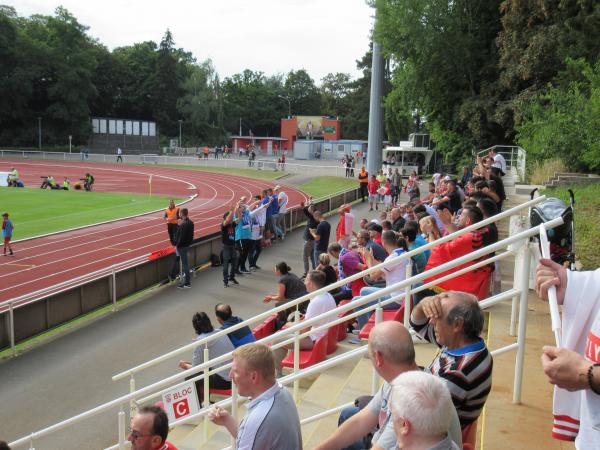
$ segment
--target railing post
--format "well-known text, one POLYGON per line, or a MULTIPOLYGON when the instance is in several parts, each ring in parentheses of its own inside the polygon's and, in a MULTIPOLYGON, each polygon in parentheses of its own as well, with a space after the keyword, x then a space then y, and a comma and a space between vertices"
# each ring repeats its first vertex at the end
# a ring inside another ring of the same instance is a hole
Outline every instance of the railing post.
POLYGON ((16 356, 15 334, 14 317, 13 303, 9 303, 9 323, 10 341, 12 356, 16 356))
POLYGON ((111 269, 111 281, 112 285, 111 288, 111 292, 113 307, 113 312, 117 312, 117 301, 116 280, 116 274, 114 266, 114 264, 111 269))
POLYGON ((331 207, 332 203, 331 200, 331 196, 329 196, 328 199, 328 212, 331 212, 332 208, 331 207))
POLYGON ((30 436, 29 445, 29 450, 35 450, 34 445, 33 432, 30 436))
MULTIPOLYGON (((299 338, 299 330, 294 333, 294 364, 293 373, 297 374, 299 370, 300 343, 299 338)), ((298 403, 299 387, 299 379, 295 379, 293 385, 293 397, 295 402, 298 403)), ((294 314, 294 323, 296 324, 300 322, 300 313, 297 304, 294 314)))
MULTIPOLYGON (((206 367, 204 372, 205 376, 203 382, 203 407, 210 404, 210 385, 208 373, 210 369, 209 367, 206 367)), ((205 415, 203 421, 203 437, 205 443, 208 439, 208 428, 209 424, 208 415, 205 415)), ((203 352, 203 362, 206 363, 210 360, 209 350, 206 345, 203 352)))
MULTIPOLYGON (((404 316, 403 320, 404 326, 408 329, 410 325, 409 323, 411 311, 411 293, 412 283, 405 288, 404 305, 404 316)), ((412 263, 410 259, 406 267, 406 272, 405 276, 407 280, 412 277, 412 263)))
MULTIPOLYGON (((371 391, 372 395, 376 394, 379 388, 380 383, 380 379, 379 375, 373 365, 372 380, 372 384, 371 391)), ((378 324, 382 322, 383 316, 383 310, 379 305, 375 310, 375 323, 378 324)))
POLYGON ((121 450, 125 449, 125 437, 126 431, 125 414, 121 405, 121 408, 118 414, 118 446, 119 450, 121 450))
MULTIPOLYGON (((137 412, 137 405, 136 400, 132 398, 130 401, 130 417, 133 417, 137 412)), ((130 388, 130 393, 132 393, 136 391, 136 385, 135 380, 133 372, 130 376, 130 382, 129 380, 130 388)))
MULTIPOLYGON (((238 393, 236 384, 232 382, 232 397, 231 395, 232 400, 231 415, 235 422, 237 423, 238 415, 238 393)), ((230 438, 231 448, 235 448, 236 438, 232 436, 230 438)))
POLYGON ((530 257, 529 242, 527 241, 521 250, 522 265, 521 268, 521 295, 519 309, 519 319, 517 341, 518 346, 517 349, 513 395, 513 403, 517 404, 521 404, 521 394, 523 370, 525 351, 525 345, 527 317, 529 286, 529 275, 530 257))

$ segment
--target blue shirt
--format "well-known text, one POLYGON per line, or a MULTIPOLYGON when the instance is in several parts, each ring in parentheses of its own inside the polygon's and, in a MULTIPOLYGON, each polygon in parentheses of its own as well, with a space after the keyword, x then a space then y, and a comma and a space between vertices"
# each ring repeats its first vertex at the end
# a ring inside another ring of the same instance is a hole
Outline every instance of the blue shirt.
MULTIPOLYGON (((235 234, 235 240, 247 239, 251 239, 251 225, 252 219, 249 210, 246 208, 243 212, 240 220, 236 227, 235 234)), ((237 218, 235 216, 234 220, 237 218)))
POLYGON ((272 200, 271 203, 267 209, 267 217, 271 216, 278 213, 279 211, 278 197, 277 195, 273 195, 271 196, 272 200))
POLYGON ((12 221, 8 220, 7 221, 3 222, 2 235, 3 239, 5 237, 12 237, 13 227, 12 221))
MULTIPOLYGON (((246 326, 229 333, 228 336, 230 340, 234 347, 238 347, 245 344, 255 342, 256 340, 249 327, 246 326)), ((226 329, 243 321, 240 317, 232 316, 227 320, 222 323, 221 329, 226 329)))

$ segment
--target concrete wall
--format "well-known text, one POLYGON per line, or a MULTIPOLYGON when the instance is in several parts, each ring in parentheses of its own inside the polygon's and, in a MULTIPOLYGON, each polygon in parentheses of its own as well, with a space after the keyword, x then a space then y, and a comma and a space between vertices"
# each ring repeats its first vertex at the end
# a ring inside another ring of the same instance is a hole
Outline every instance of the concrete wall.
MULTIPOLYGON (((113 302, 113 280, 111 274, 91 282, 77 286, 14 309, 15 344, 23 341, 113 302)), ((174 261, 175 256, 171 254, 115 273, 116 301, 140 291, 156 285, 166 280, 174 261)), ((222 247, 219 233, 196 240, 189 254, 191 267, 198 267, 209 262, 211 254, 219 254, 222 247)), ((354 189, 317 202, 316 207, 321 211, 333 211, 343 204, 357 200, 359 196, 358 189, 354 189)), ((10 326, 9 311, 0 313, 0 350, 10 346, 10 326)), ((285 218, 286 228, 291 229, 300 226, 306 221, 302 209, 295 208, 288 211, 285 218)))

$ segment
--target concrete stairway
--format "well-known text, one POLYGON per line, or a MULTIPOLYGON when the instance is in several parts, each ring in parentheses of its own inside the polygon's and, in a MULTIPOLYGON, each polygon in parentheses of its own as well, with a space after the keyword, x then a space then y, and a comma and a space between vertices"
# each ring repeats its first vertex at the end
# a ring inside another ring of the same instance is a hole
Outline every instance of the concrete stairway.
POLYGON ((594 174, 570 173, 562 173, 558 172, 552 177, 548 179, 547 183, 544 183, 546 187, 568 186, 576 184, 591 184, 600 183, 600 175, 594 174))

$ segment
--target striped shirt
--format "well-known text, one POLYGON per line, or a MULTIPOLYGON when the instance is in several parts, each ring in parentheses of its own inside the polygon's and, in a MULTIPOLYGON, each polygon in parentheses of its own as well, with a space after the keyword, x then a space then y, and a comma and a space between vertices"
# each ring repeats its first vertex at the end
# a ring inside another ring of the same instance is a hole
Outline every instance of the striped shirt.
POLYGON ((493 361, 491 355, 482 339, 476 342, 457 349, 450 349, 440 346, 436 339, 433 325, 428 323, 427 317, 421 321, 416 321, 412 316, 409 323, 421 337, 442 348, 428 368, 431 373, 442 378, 446 383, 452 397, 453 403, 456 408, 462 429, 473 422, 479 417, 491 388, 493 361))

